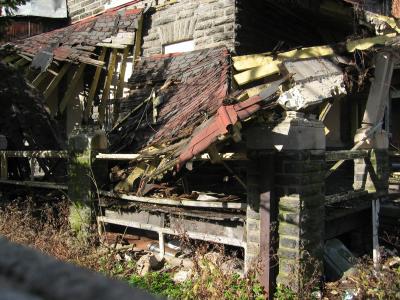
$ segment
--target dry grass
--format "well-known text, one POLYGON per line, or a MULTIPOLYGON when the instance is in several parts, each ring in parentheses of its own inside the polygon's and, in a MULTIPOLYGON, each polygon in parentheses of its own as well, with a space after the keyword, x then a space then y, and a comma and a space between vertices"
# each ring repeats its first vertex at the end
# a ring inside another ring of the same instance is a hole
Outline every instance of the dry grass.
POLYGON ((95 246, 83 245, 74 237, 69 228, 68 221, 68 200, 63 196, 58 193, 49 193, 40 195, 20 197, 12 201, 6 201, 2 200, 0 206, 0 234, 13 242, 29 246, 55 257, 61 260, 70 262, 93 269, 97 269, 97 259, 92 258, 95 251, 95 246))

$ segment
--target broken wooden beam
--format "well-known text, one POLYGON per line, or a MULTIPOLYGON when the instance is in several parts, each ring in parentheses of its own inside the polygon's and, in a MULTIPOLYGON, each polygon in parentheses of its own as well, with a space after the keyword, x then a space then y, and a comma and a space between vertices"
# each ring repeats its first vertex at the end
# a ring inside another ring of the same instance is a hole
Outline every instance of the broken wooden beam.
POLYGON ((47 100, 59 84, 62 79, 69 69, 71 65, 70 63, 65 63, 62 67, 60 71, 58 72, 57 76, 55 76, 49 85, 48 85, 43 94, 44 94, 45 99, 47 100))
POLYGON ((69 102, 73 98, 77 95, 79 91, 78 89, 78 85, 83 76, 84 71, 86 67, 86 64, 82 63, 81 63, 78 68, 75 72, 73 76, 72 80, 68 87, 66 92, 60 104, 60 112, 63 113, 69 102))
POLYGON ((111 160, 126 161, 135 160, 142 156, 139 154, 109 154, 99 153, 96 157, 96 159, 101 160, 111 160))
POLYGON ((0 151, 0 155, 5 155, 6 157, 21 158, 68 158, 68 152, 66 151, 12 151, 6 150, 8 151, 0 151))
MULTIPOLYGON (((84 118, 85 122, 87 122, 92 111, 93 103, 95 95, 97 90, 100 77, 102 69, 99 65, 96 69, 94 77, 92 82, 87 100, 86 107, 84 113, 84 118)), ((104 62, 107 51, 107 49, 102 47, 100 55, 99 60, 104 62)))
POLYGON ((351 160, 363 158, 367 158, 369 155, 369 151, 367 150, 342 150, 338 151, 327 151, 325 156, 327 162, 331 162, 344 160, 351 160))
POLYGON ((351 200, 360 198, 365 196, 369 194, 368 191, 362 190, 358 190, 356 191, 350 191, 338 194, 330 195, 325 197, 325 204, 328 205, 339 203, 340 203, 351 200))
POLYGON ((101 100, 99 107, 99 121, 101 125, 104 122, 105 118, 106 109, 108 102, 109 98, 110 88, 115 70, 116 61, 117 55, 117 49, 113 49, 109 58, 108 71, 102 95, 101 100))
POLYGON ((187 200, 182 199, 176 200, 165 198, 159 198, 143 197, 124 194, 120 194, 112 192, 103 191, 99 191, 99 194, 103 196, 113 198, 142 203, 154 204, 170 206, 209 208, 225 209, 244 210, 248 207, 246 203, 236 202, 201 201, 187 200))
POLYGON ((42 188, 49 189, 64 190, 68 190, 68 186, 56 183, 49 182, 31 181, 24 181, 10 180, 6 180, 0 179, 0 184, 5 184, 12 185, 29 187, 42 188))
POLYGON ((253 68, 244 72, 234 75, 234 77, 236 81, 239 85, 244 85, 253 81, 269 76, 276 74, 278 74, 280 71, 279 65, 281 64, 281 61, 273 61, 271 62, 255 68, 253 68))

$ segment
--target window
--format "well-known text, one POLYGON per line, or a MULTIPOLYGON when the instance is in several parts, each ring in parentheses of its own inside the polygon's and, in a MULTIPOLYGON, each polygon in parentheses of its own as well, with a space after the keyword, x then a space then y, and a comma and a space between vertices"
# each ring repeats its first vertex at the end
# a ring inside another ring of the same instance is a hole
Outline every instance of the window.
POLYGON ((190 40, 188 41, 187 41, 165 45, 163 47, 163 53, 166 54, 181 52, 188 52, 193 51, 195 47, 194 40, 190 40))

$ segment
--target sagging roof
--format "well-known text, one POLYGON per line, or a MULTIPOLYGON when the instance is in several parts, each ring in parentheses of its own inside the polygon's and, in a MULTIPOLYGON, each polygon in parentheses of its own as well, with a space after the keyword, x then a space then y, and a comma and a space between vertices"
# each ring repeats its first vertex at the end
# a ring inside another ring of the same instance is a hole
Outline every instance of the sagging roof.
POLYGON ((193 132, 194 128, 201 124, 215 114, 222 104, 229 91, 230 60, 228 50, 224 47, 220 47, 180 54, 167 55, 144 58, 135 66, 135 70, 129 82, 131 86, 131 95, 122 101, 120 109, 121 118, 110 134, 112 150, 116 152, 121 151, 138 151, 148 145, 167 145, 189 137, 193 132))
POLYGON ((138 9, 122 10, 113 9, 107 11, 100 15, 88 18, 66 27, 38 35, 16 42, 17 49, 23 53, 35 56, 38 55, 44 51, 54 56, 55 59, 62 61, 78 61, 88 63, 96 64, 96 62, 90 60, 95 49, 100 43, 111 43, 134 44, 135 33, 138 27, 138 18, 142 11, 138 9))

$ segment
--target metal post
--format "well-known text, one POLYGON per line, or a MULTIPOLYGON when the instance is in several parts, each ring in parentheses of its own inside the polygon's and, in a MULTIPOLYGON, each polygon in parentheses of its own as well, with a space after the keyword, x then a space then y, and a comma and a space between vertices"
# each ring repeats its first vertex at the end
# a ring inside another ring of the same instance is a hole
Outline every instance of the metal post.
POLYGON ((372 202, 372 222, 373 250, 373 260, 374 268, 377 272, 378 271, 380 267, 380 261, 379 240, 378 232, 379 226, 379 219, 380 203, 380 199, 378 198, 379 199, 374 199, 372 202))

